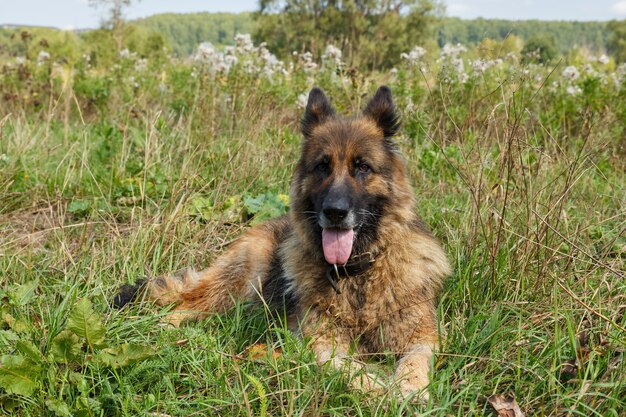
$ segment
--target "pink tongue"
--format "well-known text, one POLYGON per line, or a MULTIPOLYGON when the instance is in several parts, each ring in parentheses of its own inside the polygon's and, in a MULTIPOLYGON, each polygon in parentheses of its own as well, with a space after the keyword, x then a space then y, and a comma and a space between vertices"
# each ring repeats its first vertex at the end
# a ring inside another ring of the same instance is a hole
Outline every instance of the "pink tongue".
POLYGON ((323 229, 322 236, 322 242, 325 260, 330 264, 334 264, 341 265, 346 264, 351 254, 354 234, 353 230, 323 229))

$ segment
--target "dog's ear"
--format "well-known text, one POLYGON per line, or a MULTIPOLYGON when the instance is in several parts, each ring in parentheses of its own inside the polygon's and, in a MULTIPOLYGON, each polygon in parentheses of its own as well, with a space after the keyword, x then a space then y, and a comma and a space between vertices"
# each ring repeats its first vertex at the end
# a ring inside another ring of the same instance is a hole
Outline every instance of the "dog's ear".
POLYGON ((381 128, 384 134, 385 138, 390 138, 396 134, 400 127, 400 116, 397 112, 393 100, 391 90, 386 86, 381 86, 367 105, 363 113, 367 117, 375 121, 377 125, 381 128))
POLYGON ((306 108, 301 123, 301 130, 305 138, 310 138, 315 127, 319 125, 328 119, 334 117, 335 111, 324 93, 320 88, 315 87, 310 91, 306 108))

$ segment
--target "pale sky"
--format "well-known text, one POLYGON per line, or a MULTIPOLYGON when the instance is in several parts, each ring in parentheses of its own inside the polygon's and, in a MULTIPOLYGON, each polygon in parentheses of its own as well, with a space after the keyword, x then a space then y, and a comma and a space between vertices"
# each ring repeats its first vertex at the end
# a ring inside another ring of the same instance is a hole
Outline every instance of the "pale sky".
MULTIPOLYGON (((539 19, 546 20, 599 20, 626 19, 626 0, 514 0, 510 1, 498 0, 447 0, 447 15, 465 18, 539 19)), ((91 28, 98 27, 103 10, 94 10, 87 5, 87 0, 0 0, 0 24, 16 24, 50 26, 61 28, 91 28)), ((142 0, 131 5, 127 12, 127 17, 132 19, 159 13, 172 12, 180 13, 206 11, 213 12, 222 11, 235 12, 255 10, 259 0, 142 0)))

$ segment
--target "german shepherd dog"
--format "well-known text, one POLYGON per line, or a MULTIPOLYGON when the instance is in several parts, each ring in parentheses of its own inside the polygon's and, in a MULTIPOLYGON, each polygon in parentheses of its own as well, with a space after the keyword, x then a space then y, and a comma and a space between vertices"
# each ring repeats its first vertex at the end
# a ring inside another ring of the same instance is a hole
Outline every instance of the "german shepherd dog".
POLYGON ((404 160, 392 139, 399 129, 399 120, 389 87, 379 87, 360 117, 339 118, 322 90, 315 88, 311 90, 301 125, 303 140, 301 154, 290 188, 291 210, 288 215, 251 228, 205 270, 199 273, 189 269, 175 276, 159 278, 134 287, 125 286, 113 302, 121 307, 141 290, 160 305, 176 304, 169 320, 176 325, 187 318, 226 311, 239 301, 261 300, 281 312, 294 332, 307 338, 319 362, 347 368, 351 374, 359 375, 357 385, 365 389, 378 389, 382 385, 363 370, 355 359, 360 354, 394 353, 399 358, 393 379, 402 394, 425 398, 431 359, 438 342, 437 299, 444 279, 451 271, 444 250, 415 212, 415 196, 408 178, 404 160))

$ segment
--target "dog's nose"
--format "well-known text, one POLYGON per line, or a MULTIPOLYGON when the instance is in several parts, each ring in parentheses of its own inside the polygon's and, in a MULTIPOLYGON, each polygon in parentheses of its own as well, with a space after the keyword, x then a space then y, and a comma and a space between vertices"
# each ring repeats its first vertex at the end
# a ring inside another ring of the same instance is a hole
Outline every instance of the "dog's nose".
POLYGON ((351 195, 350 191, 345 184, 334 184, 324 198, 321 209, 324 216, 328 222, 328 227, 336 227, 345 226, 341 224, 349 217, 352 206, 350 195, 351 195))
POLYGON ((338 207, 327 207, 323 209, 324 216, 332 223, 338 224, 344 220, 347 216, 349 212, 348 208, 338 207))

